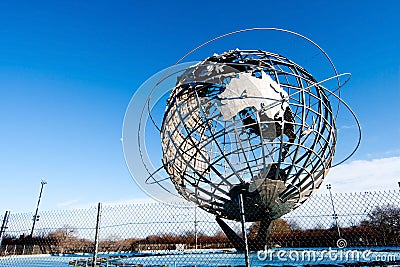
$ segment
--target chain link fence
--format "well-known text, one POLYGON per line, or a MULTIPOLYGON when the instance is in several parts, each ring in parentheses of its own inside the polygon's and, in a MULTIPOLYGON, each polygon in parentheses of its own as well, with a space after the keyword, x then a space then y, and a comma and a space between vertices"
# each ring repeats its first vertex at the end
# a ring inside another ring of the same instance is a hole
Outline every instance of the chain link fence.
MULTIPOLYGON (((236 249, 232 238, 228 238, 213 215, 194 206, 158 204, 136 204, 121 206, 101 206, 75 210, 41 211, 32 234, 32 223, 33 213, 7 213, 0 217, 1 227, 0 266, 93 266, 101 266, 245 266, 244 254, 236 249)), ((279 219, 273 221, 268 227, 265 239, 257 239, 262 228, 259 222, 246 222, 245 227, 249 243, 260 242, 256 247, 274 251, 291 249, 297 251, 312 249, 319 251, 325 248, 349 249, 353 248, 396 253, 390 262, 397 262, 400 248, 400 191, 385 191, 326 195, 314 195, 303 205, 279 219)), ((250 253, 250 266, 282 265, 282 261, 271 259, 261 259, 259 251, 250 253)), ((242 238, 241 222, 223 220, 237 237, 242 238)))

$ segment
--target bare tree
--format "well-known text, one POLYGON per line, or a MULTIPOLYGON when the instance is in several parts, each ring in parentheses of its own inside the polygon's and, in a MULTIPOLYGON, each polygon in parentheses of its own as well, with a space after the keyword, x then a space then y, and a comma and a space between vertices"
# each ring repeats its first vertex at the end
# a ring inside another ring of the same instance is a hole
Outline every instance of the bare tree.
POLYGON ((368 225, 382 235, 383 239, 385 243, 387 242, 392 243, 397 241, 399 237, 400 231, 400 208, 396 206, 392 205, 386 205, 388 206, 379 207, 379 206, 372 210, 368 216, 368 220, 361 223, 368 225))

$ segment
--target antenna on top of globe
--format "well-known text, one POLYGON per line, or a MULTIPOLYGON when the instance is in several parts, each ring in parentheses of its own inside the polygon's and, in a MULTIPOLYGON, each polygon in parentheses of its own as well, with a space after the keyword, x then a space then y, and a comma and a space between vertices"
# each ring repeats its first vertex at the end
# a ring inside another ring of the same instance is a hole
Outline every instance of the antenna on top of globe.
POLYGON ((217 222, 238 251, 259 250, 265 247, 269 223, 303 204, 321 184, 330 168, 346 161, 358 148, 361 138, 361 127, 354 113, 341 97, 340 90, 350 77, 349 73, 339 74, 333 62, 324 50, 309 38, 291 31, 274 28, 252 28, 224 34, 204 43, 187 53, 172 66, 154 75, 139 87, 127 108, 123 128, 123 146, 126 163, 135 181, 149 196, 164 202, 194 203, 204 210, 215 215, 217 222), (334 163, 338 134, 337 122, 344 110, 353 119, 358 131, 354 149, 334 163), (258 236, 247 243, 244 221, 249 222, 260 222, 258 236), (224 220, 242 221, 243 238, 237 235, 224 220), (193 57, 199 57, 197 61, 186 62, 193 57), (254 38, 248 34, 262 34, 254 38))

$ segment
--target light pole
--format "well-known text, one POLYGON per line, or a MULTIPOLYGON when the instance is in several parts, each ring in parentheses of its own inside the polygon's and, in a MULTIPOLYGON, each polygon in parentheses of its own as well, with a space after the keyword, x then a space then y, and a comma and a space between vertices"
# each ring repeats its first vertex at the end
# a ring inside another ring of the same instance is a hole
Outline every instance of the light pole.
POLYGON ((36 214, 38 214, 39 206, 43 190, 44 185, 47 184, 47 180, 45 179, 41 179, 41 188, 37 204, 35 214, 33 218, 33 223, 30 235, 31 239, 33 236, 34 230, 36 222, 37 221, 39 220, 39 216, 36 214))
POLYGON ((335 208, 332 194, 331 189, 332 188, 331 184, 326 185, 326 186, 329 191, 329 193, 331 201, 333 212, 333 218, 334 218, 337 229, 339 239, 338 239, 336 243, 338 248, 340 248, 341 249, 346 247, 347 245, 347 241, 343 238, 342 238, 338 221, 338 216, 335 210, 335 208))

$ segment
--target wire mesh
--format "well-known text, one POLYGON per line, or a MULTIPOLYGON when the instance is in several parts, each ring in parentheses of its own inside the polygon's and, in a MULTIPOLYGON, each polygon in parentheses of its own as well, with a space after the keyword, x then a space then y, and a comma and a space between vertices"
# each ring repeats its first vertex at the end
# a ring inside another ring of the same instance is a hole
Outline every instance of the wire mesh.
MULTIPOLYGON (((155 203, 118 206, 103 205, 100 211, 97 207, 75 210, 41 211, 32 236, 31 232, 33 213, 11 213, 3 227, 0 250, 0 266, 91 266, 95 245, 96 215, 101 212, 101 220, 99 224, 98 257, 97 266, 243 266, 245 262, 243 253, 235 249, 235 244, 229 239, 216 221, 215 216, 195 206, 189 206, 155 203)), ((338 239, 345 239, 348 248, 369 248, 394 251, 400 250, 400 191, 383 191, 326 195, 314 195, 300 207, 271 223, 264 240, 256 239, 261 226, 259 222, 246 223, 246 233, 250 243, 261 242, 255 247, 271 249, 295 249, 336 247, 338 239)), ((255 251, 250 256, 250 266, 282 265, 282 262, 262 262, 255 251)), ((238 238, 242 237, 240 222, 224 220, 238 238)), ((4 218, 4 213, 0 218, 1 223, 4 218)))

